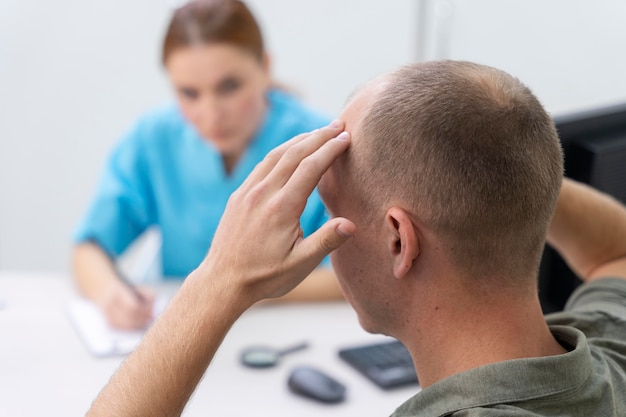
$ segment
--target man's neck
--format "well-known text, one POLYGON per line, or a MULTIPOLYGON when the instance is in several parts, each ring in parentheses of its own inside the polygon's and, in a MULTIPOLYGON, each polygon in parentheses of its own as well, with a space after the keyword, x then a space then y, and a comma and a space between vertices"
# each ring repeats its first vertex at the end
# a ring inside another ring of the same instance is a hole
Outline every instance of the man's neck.
POLYGON ((428 301, 417 306, 417 313, 411 329, 407 328, 400 337, 412 354, 420 381, 423 388, 450 376, 482 365, 514 359, 557 355, 565 352, 564 348, 554 339, 544 319, 537 296, 532 293, 524 295, 493 291, 489 294, 447 290, 437 295, 437 290, 430 289, 428 301))

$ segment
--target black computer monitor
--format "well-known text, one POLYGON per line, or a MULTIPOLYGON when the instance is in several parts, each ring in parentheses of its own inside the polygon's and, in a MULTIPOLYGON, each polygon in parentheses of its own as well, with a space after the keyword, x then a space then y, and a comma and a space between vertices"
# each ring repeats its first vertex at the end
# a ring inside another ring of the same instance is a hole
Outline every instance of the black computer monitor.
MULTIPOLYGON (((565 162, 565 176, 586 183, 613 196, 626 204, 626 103, 624 103, 553 117, 563 146, 565 162)), ((546 247, 539 273, 539 288, 541 301, 544 312, 549 312, 561 310, 570 294, 581 282, 567 266, 560 256, 553 249, 546 247)))

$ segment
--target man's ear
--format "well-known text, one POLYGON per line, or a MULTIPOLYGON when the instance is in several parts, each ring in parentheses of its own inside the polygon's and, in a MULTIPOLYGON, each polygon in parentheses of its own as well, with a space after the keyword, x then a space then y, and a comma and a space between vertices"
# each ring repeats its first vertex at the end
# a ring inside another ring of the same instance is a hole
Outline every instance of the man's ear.
POLYGON ((412 266, 414 261, 419 256, 419 241, 415 227, 410 217, 406 211, 397 207, 392 207, 387 212, 385 216, 385 221, 387 232, 388 251, 393 260, 394 276, 399 279, 404 278, 412 266))

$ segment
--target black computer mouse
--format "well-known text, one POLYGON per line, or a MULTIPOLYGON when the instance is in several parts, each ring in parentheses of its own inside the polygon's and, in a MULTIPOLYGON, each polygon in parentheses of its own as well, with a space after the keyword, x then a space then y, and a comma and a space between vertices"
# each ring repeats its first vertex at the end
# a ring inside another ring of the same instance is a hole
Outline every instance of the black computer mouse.
POLYGON ((291 391, 299 395, 314 399, 321 402, 328 403, 337 403, 341 402, 345 399, 346 387, 336 380, 319 370, 308 366, 300 366, 291 371, 288 381, 288 385, 291 391))

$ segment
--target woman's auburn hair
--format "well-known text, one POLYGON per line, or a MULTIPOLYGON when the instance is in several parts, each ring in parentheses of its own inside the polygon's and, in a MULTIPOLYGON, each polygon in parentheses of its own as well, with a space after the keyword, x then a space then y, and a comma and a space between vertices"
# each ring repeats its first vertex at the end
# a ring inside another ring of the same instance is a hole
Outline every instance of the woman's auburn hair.
POLYGON ((166 64, 169 57, 176 49, 209 43, 226 43, 240 48, 249 52, 261 62, 265 53, 263 38, 258 24, 248 7, 240 0, 194 0, 176 9, 169 23, 162 45, 162 64, 166 64))

